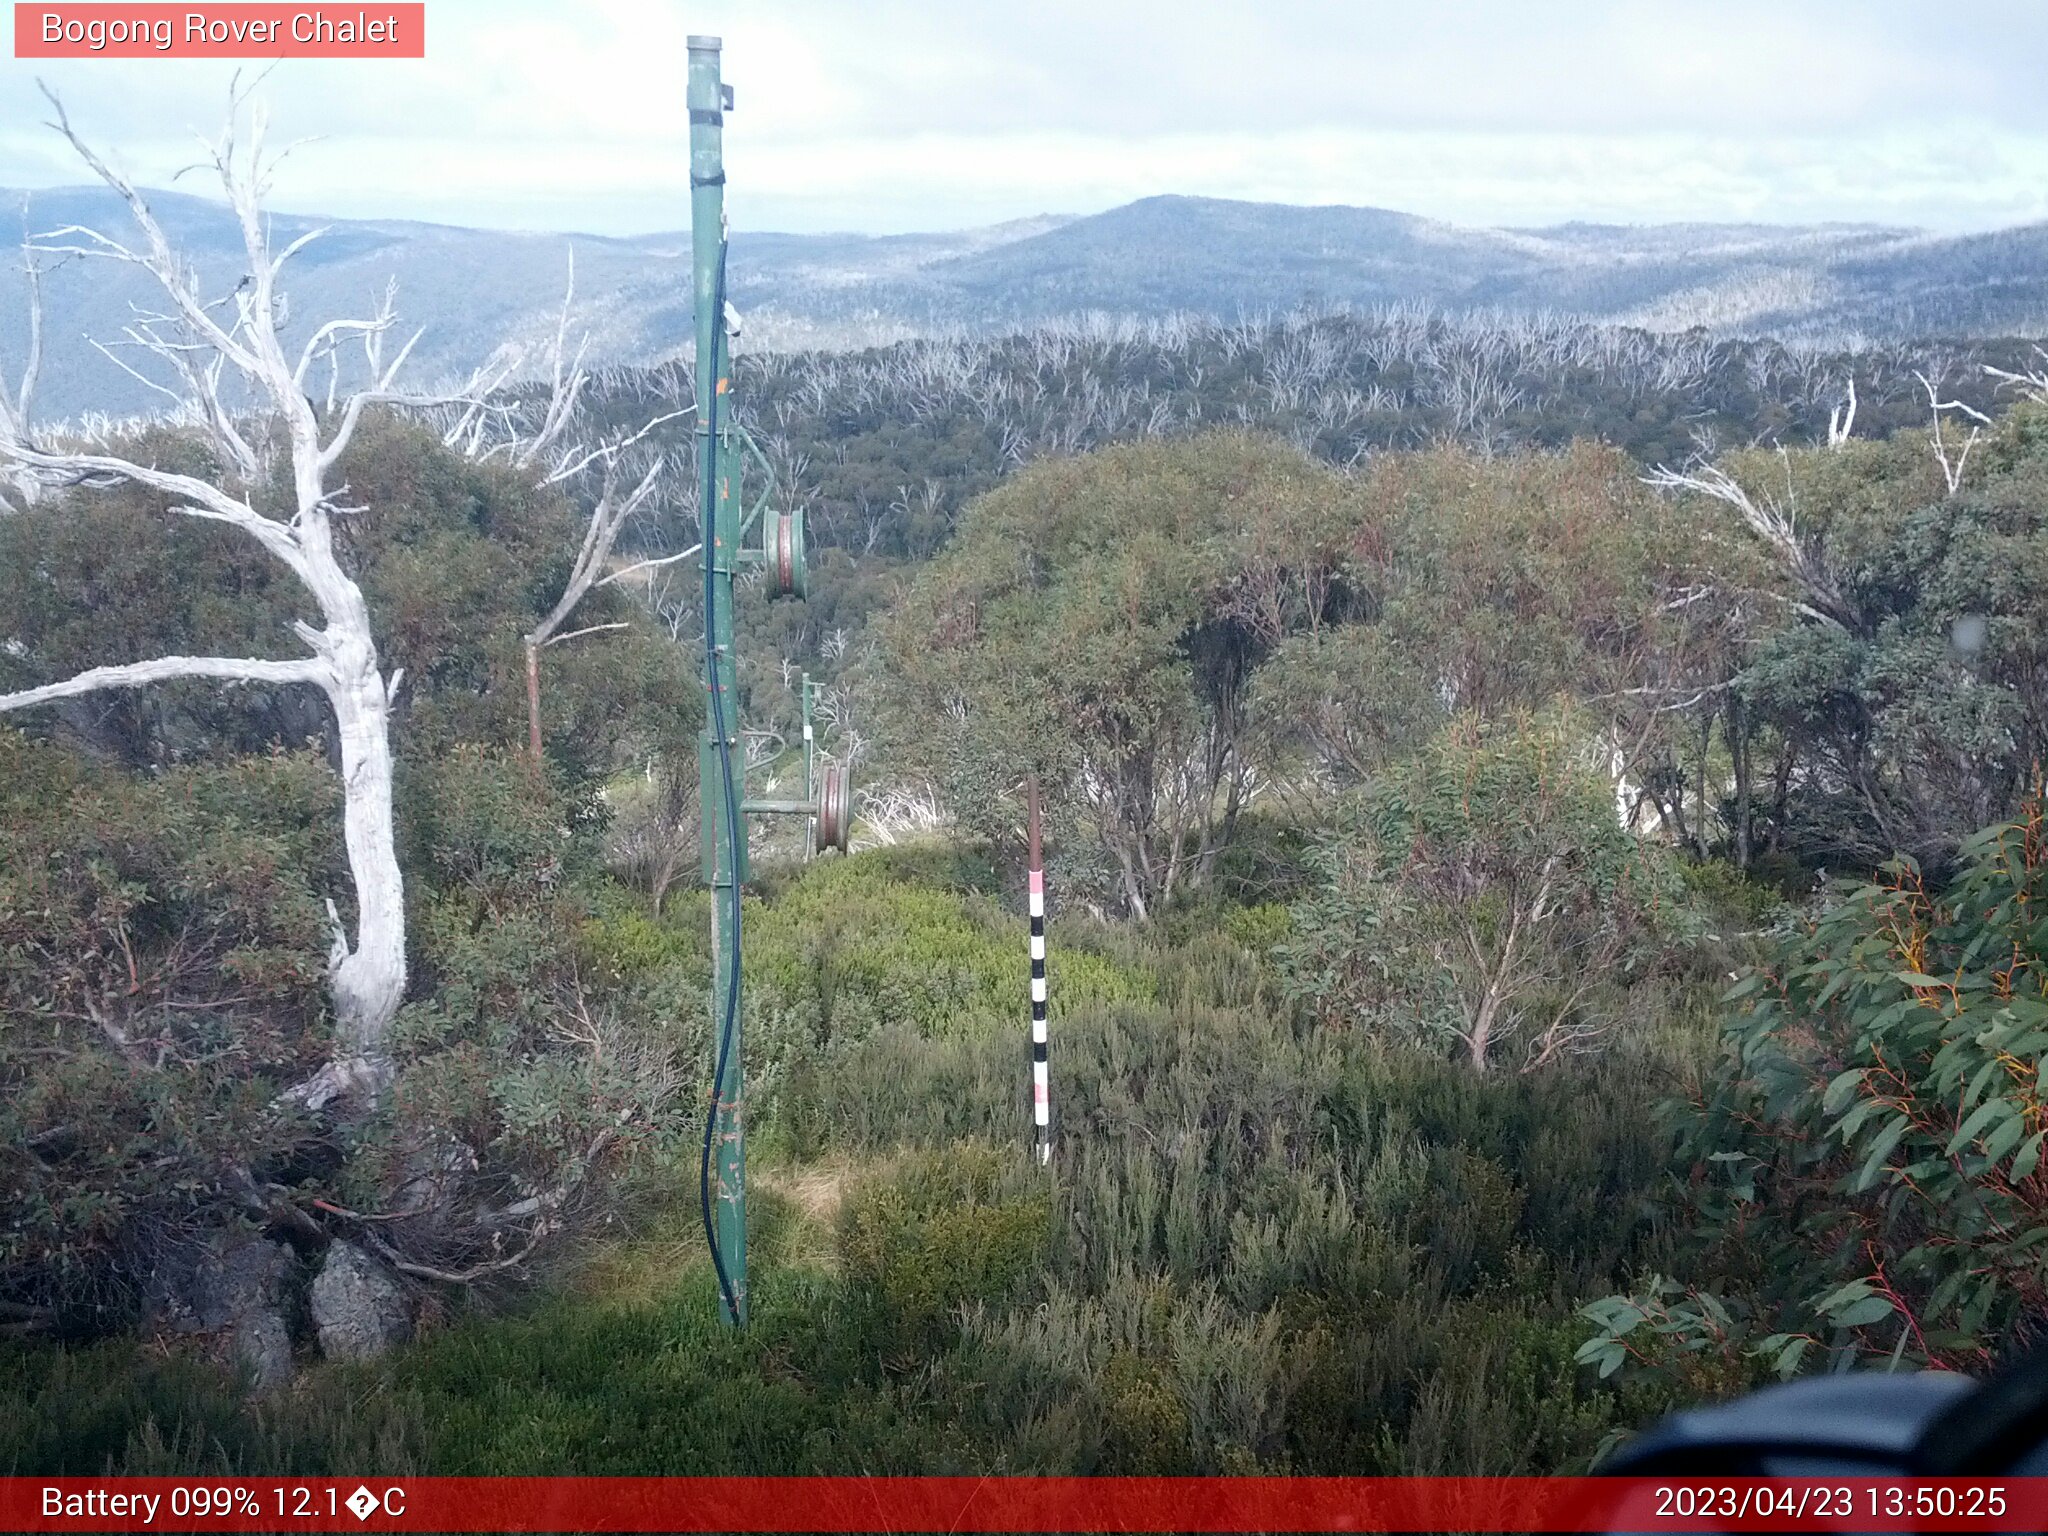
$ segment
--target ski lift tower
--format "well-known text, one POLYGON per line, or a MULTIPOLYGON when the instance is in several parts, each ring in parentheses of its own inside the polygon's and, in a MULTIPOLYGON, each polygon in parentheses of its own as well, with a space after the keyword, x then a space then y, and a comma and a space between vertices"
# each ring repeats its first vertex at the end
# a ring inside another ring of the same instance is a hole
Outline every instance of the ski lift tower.
MULTIPOLYGON (((805 597, 808 588, 803 512, 773 509, 773 468, 738 420, 730 354, 739 320, 727 298, 727 257, 722 130, 734 93, 721 80, 721 39, 692 35, 687 42, 697 454, 705 632, 706 721, 699 742, 703 875, 712 892, 712 1086, 702 1145, 700 1196, 725 1322, 738 1327, 747 1323, 747 1296, 741 968, 741 889, 748 875, 748 815, 804 816, 815 850, 846 849, 851 820, 848 770, 830 763, 814 774, 814 752, 806 729, 802 800, 747 800, 734 637, 735 577, 742 568, 760 567, 769 597, 805 597), (751 509, 743 501, 743 472, 750 462, 762 475, 763 491, 751 509), (757 522, 762 526, 759 545, 748 549, 746 538, 757 522)), ((807 678, 803 711, 808 728, 810 691, 807 678)))

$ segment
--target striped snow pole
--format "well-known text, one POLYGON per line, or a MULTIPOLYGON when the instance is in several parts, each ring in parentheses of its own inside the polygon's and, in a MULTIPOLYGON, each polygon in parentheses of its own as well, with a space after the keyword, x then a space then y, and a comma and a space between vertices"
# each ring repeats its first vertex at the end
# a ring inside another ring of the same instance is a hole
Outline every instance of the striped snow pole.
POLYGON ((1038 787, 1035 775, 1027 779, 1029 862, 1028 886, 1034 1142, 1037 1160, 1042 1166, 1049 1163, 1051 1152, 1050 1132, 1044 877, 1041 856, 1040 812, 1038 787))

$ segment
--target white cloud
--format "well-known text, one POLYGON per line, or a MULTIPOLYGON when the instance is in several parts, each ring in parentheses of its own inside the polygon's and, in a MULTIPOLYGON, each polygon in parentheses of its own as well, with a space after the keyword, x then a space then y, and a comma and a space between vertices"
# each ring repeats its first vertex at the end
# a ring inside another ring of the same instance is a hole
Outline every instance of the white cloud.
MULTIPOLYGON (((1536 223, 1570 219, 1869 219, 1963 229, 2037 218, 2048 212, 2048 134, 2034 105, 2048 8, 1997 0, 1957 12, 1883 0, 1853 8, 1727 0, 1708 6, 1653 0, 1475 0, 1443 6, 1299 0, 1208 6, 1170 0, 894 0, 679 4, 664 0, 429 0, 427 60, 287 62, 265 82, 279 139, 320 135, 280 171, 276 202, 311 211, 634 233, 683 223, 683 41, 691 32, 721 32, 739 101, 728 132, 735 221, 750 227, 924 229, 1047 211, 1085 212, 1153 192, 1379 204, 1469 223, 1536 223)), ((216 125, 232 66, 210 61, 25 61, 0 59, 0 186, 80 179, 44 129, 31 78, 39 71, 64 93, 82 127, 143 179, 161 183, 192 158, 192 134, 216 125)))

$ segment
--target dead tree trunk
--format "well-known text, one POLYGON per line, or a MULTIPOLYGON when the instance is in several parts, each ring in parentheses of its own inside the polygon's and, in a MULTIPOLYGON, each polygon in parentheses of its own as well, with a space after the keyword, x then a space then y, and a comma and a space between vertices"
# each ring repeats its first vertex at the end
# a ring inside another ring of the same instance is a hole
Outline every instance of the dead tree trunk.
MULTIPOLYGON (((129 369, 203 425, 222 470, 215 481, 177 473, 122 456, 119 441, 99 452, 42 445, 31 438, 17 412, 0 416, 0 461, 41 488, 130 482, 165 493, 177 514, 229 524, 253 539, 292 573, 316 602, 322 623, 294 626, 309 655, 290 660, 176 656, 90 670, 68 680, 0 696, 0 713, 90 692, 183 677, 318 685, 334 713, 341 760, 345 840, 355 901, 353 942, 331 899, 330 987, 336 1027, 329 1063, 285 1096, 316 1110, 339 1096, 374 1094, 393 1071, 384 1038, 404 996, 407 975, 403 880, 396 854, 388 712, 401 677, 383 675, 364 593, 336 556, 331 518, 344 511, 338 466, 366 409, 376 404, 429 403, 394 386, 413 343, 407 342, 386 365, 382 341, 396 323, 389 299, 372 319, 330 321, 314 329, 293 364, 277 334, 283 299, 276 282, 289 259, 318 236, 316 230, 273 255, 259 201, 271 163, 263 158, 260 117, 245 148, 236 143, 243 102, 237 97, 212 161, 240 227, 249 274, 227 301, 208 300, 136 189, 77 138, 56 97, 57 126, 93 171, 125 201, 142 239, 134 247, 79 225, 51 231, 31 241, 37 254, 111 260, 138 267, 152 280, 167 307, 162 314, 140 311, 124 328, 125 342, 173 383, 129 369), (306 374, 349 342, 361 344, 366 380, 323 423, 306 393, 306 374), (257 511, 259 489, 277 479, 272 442, 286 444, 291 497, 284 517, 257 511)), ((487 382, 481 372, 463 391, 440 400, 472 398, 487 382)))

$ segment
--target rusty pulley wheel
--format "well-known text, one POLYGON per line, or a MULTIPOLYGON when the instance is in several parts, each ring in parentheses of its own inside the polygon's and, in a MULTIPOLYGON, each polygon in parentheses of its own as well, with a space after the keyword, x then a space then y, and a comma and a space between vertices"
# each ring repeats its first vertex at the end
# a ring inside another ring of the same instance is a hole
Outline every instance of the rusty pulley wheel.
POLYGON ((807 597, 807 557, 803 511, 799 509, 787 513, 769 510, 764 513, 764 557, 769 597, 807 597))
POLYGON ((847 853, 852 819, 850 773, 844 766, 828 765, 822 769, 815 810, 815 848, 819 854, 834 848, 843 853, 847 853))

